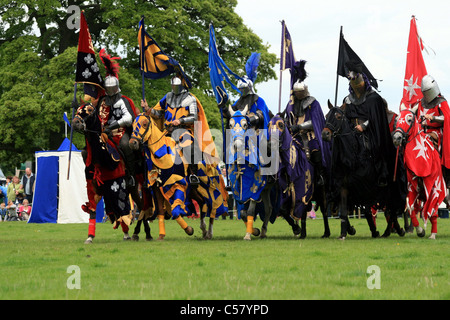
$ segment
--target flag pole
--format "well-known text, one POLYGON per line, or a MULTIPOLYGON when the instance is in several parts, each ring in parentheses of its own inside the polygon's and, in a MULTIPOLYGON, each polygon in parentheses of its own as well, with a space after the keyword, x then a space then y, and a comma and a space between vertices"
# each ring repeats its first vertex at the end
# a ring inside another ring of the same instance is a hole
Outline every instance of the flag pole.
POLYGON ((145 61, 145 60, 143 56, 144 45, 145 27, 144 20, 144 16, 142 16, 141 19, 142 24, 141 37, 141 41, 140 60, 141 69, 142 81, 142 100, 146 101, 145 100, 145 80, 144 73, 145 65, 144 67, 145 61))
MULTIPOLYGON (((223 109, 228 101, 228 96, 224 91, 223 93, 225 94, 221 94, 222 101, 218 102, 221 117, 222 137, 223 141, 222 146, 223 161, 225 164, 226 177, 227 183, 226 187, 230 186, 227 163, 226 141, 225 129, 224 122, 223 109)), ((214 28, 212 20, 209 25, 210 41, 209 55, 211 55, 211 39, 213 32, 214 34, 214 28)), ((214 45, 216 45, 215 43, 214 41, 214 45)))
MULTIPOLYGON (((335 101, 334 105, 335 107, 337 106, 338 88, 339 82, 339 78, 338 69, 337 71, 336 76, 336 80, 335 97, 335 101)), ((341 26, 340 29, 339 45, 338 54, 338 61, 337 68, 339 65, 339 57, 341 45, 342 34, 343 30, 343 26, 341 26)))
MULTIPOLYGON (((71 126, 70 137, 70 141, 69 152, 68 163, 67 180, 69 180, 70 174, 71 155, 72 149, 73 131, 73 125, 71 126)), ((74 95, 72 103, 72 120, 74 119, 76 106, 77 102, 76 96, 77 90, 77 84, 75 81, 74 88, 74 95)))
POLYGON ((285 24, 284 20, 281 21, 282 25, 282 53, 280 58, 280 75, 279 92, 279 96, 278 113, 282 112, 281 111, 281 103, 282 85, 282 73, 284 69, 284 66, 281 65, 285 63, 285 56, 284 58, 285 52, 284 46, 285 42, 285 24))

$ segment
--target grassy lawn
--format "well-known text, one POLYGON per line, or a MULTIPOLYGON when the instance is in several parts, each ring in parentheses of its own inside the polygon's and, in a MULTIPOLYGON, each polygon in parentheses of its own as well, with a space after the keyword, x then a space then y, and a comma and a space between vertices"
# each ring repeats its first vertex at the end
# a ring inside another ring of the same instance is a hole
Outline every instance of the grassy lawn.
MULTIPOLYGON (((295 239, 287 223, 280 219, 270 226, 267 239, 254 238, 250 241, 244 241, 245 225, 239 220, 216 220, 214 227, 214 240, 208 241, 202 240, 198 220, 186 219, 195 229, 195 236, 189 237, 183 232, 175 221, 166 221, 166 240, 146 242, 142 229, 140 242, 122 241, 122 231, 112 229, 109 223, 97 224, 97 236, 92 245, 84 245, 88 227, 84 224, 66 225, 44 224, 27 224, 23 222, 0 222, 0 271, 0 294, 2 299, 179 299, 199 300, 244 299, 248 300, 335 299, 450 299, 450 219, 438 219, 438 240, 429 240, 430 224, 425 238, 419 238, 414 234, 407 234, 403 239, 394 233, 390 238, 371 239, 366 220, 352 219, 358 234, 343 241, 336 239, 339 233, 339 221, 334 219, 330 221, 332 235, 331 239, 321 239, 323 224, 321 219, 308 221, 308 237, 303 240, 295 239), (380 273, 380 289, 369 290, 367 284, 371 273, 367 272, 369 266, 378 266, 380 273), (68 289, 67 282, 73 273, 68 271, 69 266, 78 266, 80 273, 80 289, 68 289)), ((386 224, 383 216, 379 216, 377 223, 380 232, 384 231, 386 224)), ((151 223, 152 235, 156 239, 158 231, 157 223, 151 223)), ((260 227, 261 223, 259 219, 254 225, 260 227)))

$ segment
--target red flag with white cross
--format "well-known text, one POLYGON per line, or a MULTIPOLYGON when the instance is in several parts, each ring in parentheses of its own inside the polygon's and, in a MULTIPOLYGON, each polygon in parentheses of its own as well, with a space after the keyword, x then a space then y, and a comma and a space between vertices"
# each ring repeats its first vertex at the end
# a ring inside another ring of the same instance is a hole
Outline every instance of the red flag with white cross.
POLYGON ((415 15, 411 17, 410 29, 407 54, 406 68, 403 89, 403 96, 401 101, 407 108, 411 108, 416 103, 423 97, 421 90, 421 83, 422 79, 427 73, 422 53, 423 48, 424 48, 422 40, 418 34, 415 15))

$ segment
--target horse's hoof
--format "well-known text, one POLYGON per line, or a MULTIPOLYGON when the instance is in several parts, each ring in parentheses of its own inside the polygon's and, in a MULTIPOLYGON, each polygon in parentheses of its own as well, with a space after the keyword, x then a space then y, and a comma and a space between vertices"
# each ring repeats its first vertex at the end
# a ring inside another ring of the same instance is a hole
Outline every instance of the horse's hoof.
POLYGON ((89 237, 85 240, 84 244, 92 244, 93 242, 93 237, 89 237))
POLYGON ((263 239, 267 238, 267 229, 263 227, 261 230, 260 238, 263 239))
POLYGON ((346 236, 342 235, 338 237, 338 240, 342 240, 342 241, 346 239, 346 236))
POLYGON ((212 240, 213 236, 214 235, 208 232, 204 237, 205 240, 212 240))
POLYGON ((194 234, 194 230, 193 227, 189 226, 188 227, 187 226, 185 230, 184 228, 186 234, 190 236, 192 236, 194 234))
POLYGON ((160 234, 158 238, 157 237, 157 241, 163 241, 165 237, 165 235, 160 234))
POLYGON ((139 236, 137 234, 133 234, 132 236, 132 240, 135 241, 139 241, 139 236))
POLYGON ((330 238, 330 233, 324 233, 322 237, 321 236, 322 239, 329 238, 330 238))
POLYGON ((429 238, 430 239, 435 240, 436 238, 436 233, 431 233, 431 234, 429 238))
POLYGON ((400 237, 404 237, 406 233, 406 231, 402 228, 401 227, 400 231, 397 232, 400 237))
POLYGON ((256 236, 260 236, 261 232, 260 229, 256 228, 253 228, 253 230, 252 235, 256 236))
POLYGON ((379 238, 380 237, 380 233, 377 231, 373 232, 372 233, 372 238, 379 238))
POLYGON ((293 230, 294 236, 298 236, 301 232, 301 227, 297 225, 296 227, 293 227, 293 230))
POLYGON ((247 232, 243 239, 246 240, 250 241, 251 239, 251 234, 247 232))
POLYGON ((200 228, 202 231, 202 237, 205 238, 206 238, 208 232, 207 231, 206 227, 205 227, 201 225, 200 228))
POLYGON ((353 236, 354 235, 356 234, 356 229, 352 226, 351 225, 348 231, 348 234, 353 236))
POLYGON ((123 241, 127 241, 132 239, 131 238, 128 234, 124 234, 123 239, 123 241))
POLYGON ((417 231, 416 229, 417 233, 417 236, 422 238, 425 237, 425 229, 424 229, 420 227, 418 227, 417 231))

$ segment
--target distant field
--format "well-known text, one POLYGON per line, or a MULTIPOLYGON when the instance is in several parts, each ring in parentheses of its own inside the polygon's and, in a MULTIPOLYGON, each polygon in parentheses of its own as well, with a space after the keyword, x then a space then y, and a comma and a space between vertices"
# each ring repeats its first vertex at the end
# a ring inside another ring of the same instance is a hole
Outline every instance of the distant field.
MULTIPOLYGON (((232 300, 351 299, 450 299, 450 219, 438 219, 438 240, 429 240, 430 225, 425 238, 419 238, 413 233, 402 238, 395 234, 386 239, 371 239, 366 220, 351 219, 358 233, 344 241, 336 240, 339 233, 339 220, 331 220, 330 224, 332 235, 331 239, 321 239, 323 228, 322 220, 308 220, 308 237, 304 240, 295 239, 287 223, 281 219, 270 225, 267 239, 254 238, 250 242, 242 240, 245 233, 244 223, 236 220, 216 220, 214 230, 214 240, 208 241, 202 240, 198 220, 186 219, 195 229, 195 235, 189 238, 174 221, 166 221, 167 238, 164 242, 145 242, 142 230, 140 242, 122 241, 122 233, 107 223, 97 225, 97 236, 91 246, 83 243, 87 235, 87 225, 27 224, 23 222, 0 222, 0 299, 147 299, 232 300), (73 270, 78 270, 80 289, 68 289, 68 278, 76 274, 73 270), (381 289, 368 289, 377 284, 381 289)), ((378 230, 383 231, 386 225, 383 215, 377 219, 378 230)), ((158 231, 157 224, 152 222, 152 235, 156 239, 158 231)), ((259 219, 254 226, 261 227, 259 219)))

